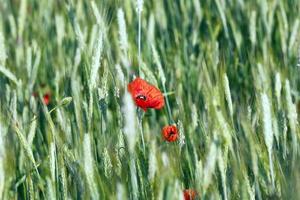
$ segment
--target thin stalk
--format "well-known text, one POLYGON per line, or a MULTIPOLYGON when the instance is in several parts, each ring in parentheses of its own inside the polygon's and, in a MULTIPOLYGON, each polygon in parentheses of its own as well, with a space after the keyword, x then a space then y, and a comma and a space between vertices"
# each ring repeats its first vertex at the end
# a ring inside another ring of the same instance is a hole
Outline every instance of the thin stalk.
MULTIPOLYGON (((172 117, 171 111, 169 103, 168 96, 167 95, 165 96, 167 108, 168 118, 169 124, 174 124, 175 123, 172 117)), ((165 95, 167 93, 166 90, 165 84, 163 84, 163 88, 165 95)))
POLYGON ((269 157, 269 163, 270 167, 271 179, 273 190, 274 191, 275 191, 275 187, 274 172, 273 165, 272 156, 271 152, 268 153, 269 157))
POLYGON ((143 118, 143 110, 142 112, 139 108, 138 112, 138 116, 139 126, 141 136, 143 149, 143 150, 145 154, 145 144, 143 134, 142 120, 143 118))
POLYGON ((175 94, 175 93, 176 92, 173 91, 169 92, 163 93, 164 96, 167 96, 175 94))
POLYGON ((141 71, 140 67, 141 63, 141 14, 139 11, 138 18, 138 66, 139 64, 138 69, 138 75, 140 75, 140 71, 141 71))

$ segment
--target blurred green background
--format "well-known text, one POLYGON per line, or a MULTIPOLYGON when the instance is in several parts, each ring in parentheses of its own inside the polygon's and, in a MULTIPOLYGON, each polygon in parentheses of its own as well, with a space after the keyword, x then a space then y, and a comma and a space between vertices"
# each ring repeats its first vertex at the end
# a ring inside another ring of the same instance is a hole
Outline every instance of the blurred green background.
POLYGON ((252 0, 192 0, 186 1, 174 0, 137 0, 99 0, 95 1, 71 0, 0 0, 0 199, 183 199, 183 189, 191 188, 197 191, 197 199, 299 199, 299 133, 300 63, 300 0, 252 0), (170 105, 170 109, 155 110, 150 109, 145 113, 135 107, 128 96, 127 85, 135 76, 139 76, 161 89, 170 105), (180 136, 178 142, 168 143, 162 139, 161 128, 170 123, 176 123, 180 136), (43 103, 45 94, 50 96, 49 105, 43 103), (141 27, 141 36, 139 40, 139 18, 141 27), (141 47, 140 60, 138 46, 140 41, 141 47))

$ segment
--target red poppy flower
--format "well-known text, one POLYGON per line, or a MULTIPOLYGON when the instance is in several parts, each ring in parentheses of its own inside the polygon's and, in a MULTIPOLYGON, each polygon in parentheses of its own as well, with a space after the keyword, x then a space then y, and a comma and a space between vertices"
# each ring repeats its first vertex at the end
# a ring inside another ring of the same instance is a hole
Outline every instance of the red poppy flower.
POLYGON ((160 109, 164 106, 164 99, 163 95, 159 89, 142 79, 138 77, 128 84, 128 90, 131 94, 134 100, 136 105, 141 108, 145 111, 149 108, 160 109))
MULTIPOLYGON (((43 102, 45 105, 49 105, 51 100, 51 96, 50 93, 45 93, 43 96, 43 102)), ((37 92, 33 92, 32 96, 33 95, 36 99, 38 97, 38 93, 37 92)))
POLYGON ((187 189, 183 191, 184 199, 185 200, 195 200, 196 199, 196 195, 197 195, 196 191, 192 189, 187 189))
POLYGON ((177 127, 174 125, 168 125, 164 127, 163 127, 162 131, 162 135, 164 139, 165 140, 169 142, 173 142, 177 140, 179 136, 177 127))
POLYGON ((46 93, 43 97, 43 102, 45 105, 49 105, 51 98, 50 93, 46 93))

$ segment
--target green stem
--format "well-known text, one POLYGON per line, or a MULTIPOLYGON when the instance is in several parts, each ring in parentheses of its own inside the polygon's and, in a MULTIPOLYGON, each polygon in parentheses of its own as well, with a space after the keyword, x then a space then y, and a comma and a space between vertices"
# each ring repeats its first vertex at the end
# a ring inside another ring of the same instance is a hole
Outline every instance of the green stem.
POLYGON ((143 149, 143 150, 145 154, 145 145, 143 133, 142 121, 143 115, 143 110, 142 112, 139 108, 138 112, 138 116, 139 126, 141 136, 143 149))
MULTIPOLYGON (((175 123, 172 117, 171 111, 169 103, 168 96, 165 96, 167 109, 168 117, 169 124, 174 124, 175 123)), ((165 85, 163 82, 163 88, 165 94, 166 92, 167 94, 165 85)))
POLYGON ((138 66, 139 64, 138 69, 138 76, 140 76, 141 72, 140 74, 141 69, 140 71, 141 66, 140 68, 141 62, 141 15, 139 12, 138 21, 138 66))

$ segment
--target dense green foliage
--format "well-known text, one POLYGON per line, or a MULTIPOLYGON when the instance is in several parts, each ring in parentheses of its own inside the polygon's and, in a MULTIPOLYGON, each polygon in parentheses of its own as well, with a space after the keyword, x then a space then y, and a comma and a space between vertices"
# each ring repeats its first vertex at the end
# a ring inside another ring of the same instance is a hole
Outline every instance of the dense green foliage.
POLYGON ((255 0, 251 1, 241 0, 145 0, 141 14, 141 58, 138 51, 138 31, 139 19, 136 0, 99 0, 95 1, 73 0, 0 0, 0 199, 182 199, 184 189, 192 188, 197 191, 199 199, 297 199, 300 195, 299 119, 300 59, 300 0, 255 0), (164 93, 170 109, 166 106, 161 110, 148 109, 146 113, 134 106, 127 92, 127 84, 136 76, 140 76, 158 87, 164 93), (178 141, 170 143, 163 140, 161 134, 162 126, 177 123, 180 136, 178 141), (43 104, 45 93, 51 96, 49 105, 43 104))

